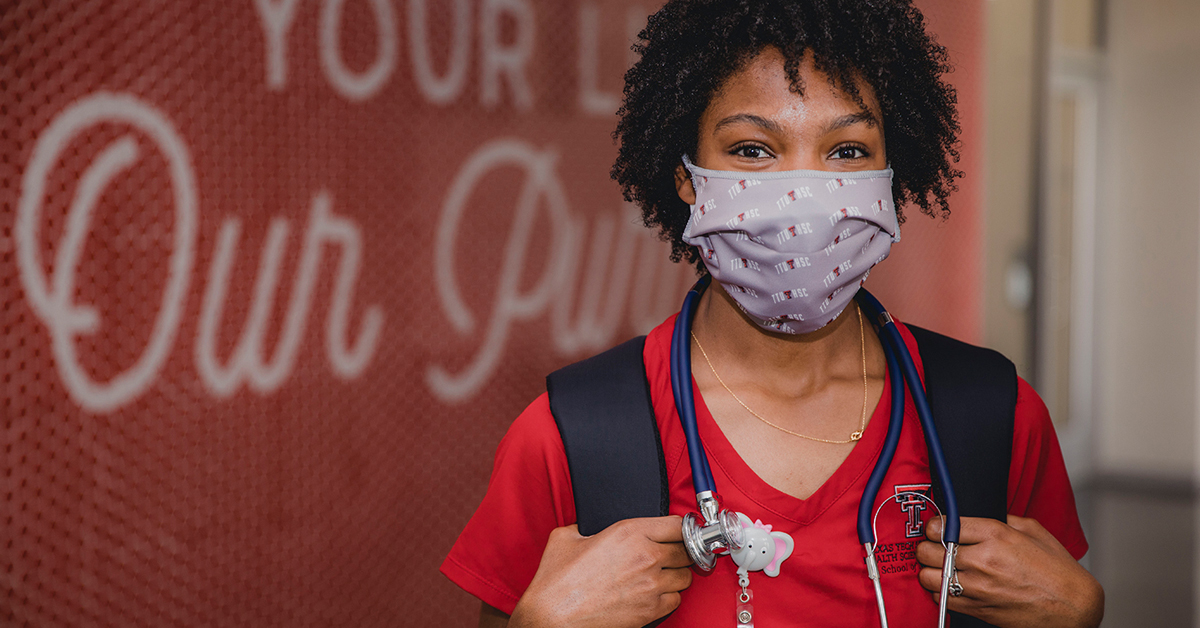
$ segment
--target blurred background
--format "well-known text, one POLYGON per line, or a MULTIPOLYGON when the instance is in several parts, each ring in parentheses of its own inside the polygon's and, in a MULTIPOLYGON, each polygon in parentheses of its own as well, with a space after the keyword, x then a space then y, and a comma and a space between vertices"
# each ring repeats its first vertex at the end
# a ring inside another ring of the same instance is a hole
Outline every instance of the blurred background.
MULTIPOLYGON (((633 0, 250 0, 223 3, 0 0, 0 482, 0 624, 21 626, 306 625, 474 625, 479 603, 437 574, 438 566, 485 491, 494 449, 514 417, 544 389, 544 374, 654 326, 675 311, 693 271, 672 263, 609 178, 616 110, 633 38, 659 3, 633 0)), ((951 53, 963 127, 963 178, 947 222, 912 213, 893 257, 873 274, 869 285, 899 318, 1005 352, 1044 397, 1055 420, 1092 550, 1083 561, 1106 586, 1106 626, 1198 626, 1196 486, 1200 468, 1200 69, 1200 3, 1193 0, 918 0, 932 30, 951 53)))

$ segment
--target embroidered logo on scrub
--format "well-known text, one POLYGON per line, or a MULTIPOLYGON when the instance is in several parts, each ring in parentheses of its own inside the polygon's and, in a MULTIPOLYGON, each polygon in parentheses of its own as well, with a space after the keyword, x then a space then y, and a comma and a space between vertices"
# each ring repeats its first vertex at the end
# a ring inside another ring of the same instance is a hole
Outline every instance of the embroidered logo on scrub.
MULTIPOLYGON (((894 510, 888 511, 895 506, 884 505, 881 519, 888 522, 880 525, 880 539, 874 551, 881 575, 902 574, 915 574, 921 569, 916 559, 916 548, 924 538, 924 522, 932 509, 930 503, 927 499, 931 499, 931 485, 927 483, 894 485, 894 495, 889 501, 893 500, 898 504, 903 517, 897 517, 894 510)), ((931 514, 936 517, 936 510, 931 514)))
POLYGON ((931 484, 909 484, 907 485, 894 485, 894 491, 902 511, 908 515, 905 530, 905 538, 920 538, 924 536, 922 514, 928 507, 928 502, 912 493, 916 493, 931 498, 931 484))

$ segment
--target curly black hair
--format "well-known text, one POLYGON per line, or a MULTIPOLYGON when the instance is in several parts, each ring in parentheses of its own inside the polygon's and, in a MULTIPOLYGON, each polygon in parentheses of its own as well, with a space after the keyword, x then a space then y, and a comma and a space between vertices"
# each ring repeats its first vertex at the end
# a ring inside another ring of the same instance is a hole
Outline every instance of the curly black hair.
POLYGON ((903 204, 916 204, 927 216, 949 216, 948 197, 956 188, 959 129, 955 90, 940 78, 951 70, 946 51, 925 30, 923 15, 907 0, 672 0, 650 18, 634 47, 641 59, 625 75, 624 101, 615 135, 620 151, 611 172, 628 201, 640 204, 646 226, 659 229, 660 238, 672 244, 671 261, 687 260, 703 272, 703 265, 695 249, 681 240, 690 210, 675 191, 674 175, 682 154, 695 155, 700 117, 723 83, 765 48, 774 46, 782 53, 794 93, 802 94, 799 66, 806 53, 811 53, 815 67, 862 105, 855 78, 872 86, 881 107, 889 161, 894 171, 893 191, 901 221, 903 204))

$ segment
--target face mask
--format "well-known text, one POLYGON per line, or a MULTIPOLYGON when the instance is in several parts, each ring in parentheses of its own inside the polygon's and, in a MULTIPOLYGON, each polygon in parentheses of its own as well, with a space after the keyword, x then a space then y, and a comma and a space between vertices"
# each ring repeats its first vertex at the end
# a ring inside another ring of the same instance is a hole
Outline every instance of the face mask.
POLYGON ((684 163, 691 174, 696 197, 682 240, 698 248, 707 269, 751 319, 769 331, 796 334, 811 333, 833 321, 849 303, 873 266, 887 257, 892 243, 901 239, 891 191, 892 170, 833 172, 803 170, 780 172, 745 172, 708 170, 694 165, 684 156, 684 163))

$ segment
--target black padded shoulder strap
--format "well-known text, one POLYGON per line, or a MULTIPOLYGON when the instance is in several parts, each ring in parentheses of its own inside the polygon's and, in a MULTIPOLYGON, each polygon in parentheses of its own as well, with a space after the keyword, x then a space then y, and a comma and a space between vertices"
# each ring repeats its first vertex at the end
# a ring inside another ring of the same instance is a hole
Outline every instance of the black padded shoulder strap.
MULTIPOLYGON (((909 324, 908 328, 917 341, 924 368, 926 389, 939 436, 955 486, 961 516, 987 517, 1005 521, 1007 513, 1007 487, 1010 464, 1017 390, 1017 376, 1013 363, 996 351, 971 345, 909 324)), ((941 488, 935 482, 935 491, 940 499, 941 488)))
POLYGON ((661 440, 655 418, 643 361, 644 336, 633 339, 603 353, 551 373, 547 378, 550 407, 560 432, 569 465, 579 530, 582 535, 592 535, 625 518, 668 515, 669 491, 661 440))
MULTIPOLYGON (((1000 353, 971 345, 912 325, 907 325, 917 342, 923 363, 927 396, 955 490, 961 516, 986 517, 1005 521, 1007 513, 1007 490, 1018 382, 1014 365, 1000 353)), ((957 628, 983 628, 991 625, 974 617, 951 612, 951 625, 957 628)), ((942 489, 935 476, 933 480, 935 497, 940 503, 943 499, 942 489)))

